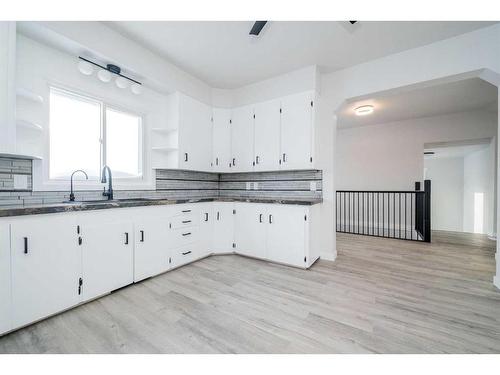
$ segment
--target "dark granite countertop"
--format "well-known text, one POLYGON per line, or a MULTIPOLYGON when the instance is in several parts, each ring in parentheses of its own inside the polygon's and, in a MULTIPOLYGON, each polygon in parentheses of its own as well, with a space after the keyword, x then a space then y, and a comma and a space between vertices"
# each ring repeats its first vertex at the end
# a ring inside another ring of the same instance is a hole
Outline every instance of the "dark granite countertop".
POLYGON ((20 205, 11 205, 0 207, 0 217, 7 217, 55 213, 68 212, 88 211, 105 209, 135 207, 165 205, 189 203, 214 202, 244 202, 255 203, 278 204, 305 205, 312 205, 322 203, 322 199, 306 199, 302 200, 292 199, 265 199, 243 198, 215 198, 193 199, 179 199, 173 200, 149 198, 139 198, 135 199, 127 199, 108 201, 89 201, 48 204, 20 205))

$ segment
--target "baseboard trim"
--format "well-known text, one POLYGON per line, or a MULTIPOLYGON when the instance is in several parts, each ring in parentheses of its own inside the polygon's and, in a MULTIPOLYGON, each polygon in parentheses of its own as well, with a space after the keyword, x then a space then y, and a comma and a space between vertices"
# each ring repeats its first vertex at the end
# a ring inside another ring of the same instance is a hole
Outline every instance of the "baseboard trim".
POLYGON ((337 255, 336 251, 335 253, 329 252, 321 252, 320 254, 320 258, 321 260, 332 261, 332 262, 336 260, 337 255))
POLYGON ((494 276, 493 280, 493 284, 499 289, 500 289, 500 277, 498 276, 494 276))

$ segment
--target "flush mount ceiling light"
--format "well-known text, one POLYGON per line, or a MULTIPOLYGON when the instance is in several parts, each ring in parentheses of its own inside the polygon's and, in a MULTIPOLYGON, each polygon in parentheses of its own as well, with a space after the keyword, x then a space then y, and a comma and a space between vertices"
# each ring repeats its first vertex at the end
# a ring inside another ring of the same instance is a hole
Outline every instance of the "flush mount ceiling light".
POLYGON ((365 116, 373 113, 374 111, 374 107, 371 105, 364 105, 354 109, 356 115, 359 116, 365 116))
POLYGON ((112 81, 113 74, 117 76, 115 83, 118 88, 124 89, 130 86, 131 93, 138 95, 142 93, 142 83, 135 80, 122 74, 119 66, 112 64, 108 64, 104 66, 87 59, 79 56, 78 68, 81 73, 85 75, 91 75, 94 70, 94 66, 101 69, 97 72, 97 76, 101 81, 106 83, 112 81))

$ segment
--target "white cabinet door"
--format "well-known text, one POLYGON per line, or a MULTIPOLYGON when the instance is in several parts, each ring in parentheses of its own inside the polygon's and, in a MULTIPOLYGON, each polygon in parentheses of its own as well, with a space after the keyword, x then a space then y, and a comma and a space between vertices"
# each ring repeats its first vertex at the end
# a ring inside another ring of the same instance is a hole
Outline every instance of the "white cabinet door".
POLYGON ((71 216, 62 214, 50 216, 40 216, 15 220, 11 225, 12 283, 12 314, 13 328, 19 327, 56 313, 79 303, 80 299, 78 292, 79 279, 81 275, 81 249, 78 245, 76 226, 71 216))
POLYGON ((259 171, 279 170, 280 166, 280 100, 274 100, 256 104, 255 109, 254 141, 255 147, 255 166, 254 170, 259 171))
POLYGON ((217 172, 227 172, 231 171, 231 127, 232 123, 231 116, 231 109, 213 108, 213 170, 217 172))
POLYGON ((170 254, 168 250, 167 244, 169 240, 169 218, 155 215, 155 218, 145 219, 139 220, 135 222, 134 273, 134 281, 136 282, 169 270, 169 258, 170 254))
POLYGON ((95 217, 92 223, 81 226, 83 243, 82 250, 83 300, 88 300, 110 292, 127 285, 133 283, 133 257, 134 235, 133 226, 131 222, 120 221, 118 217, 110 217, 102 218, 95 217))
POLYGON ((16 143, 16 125, 15 121, 16 107, 15 84, 16 62, 16 22, 12 21, 1 21, 0 24, 0 153, 15 153, 16 143))
POLYGON ((233 252, 234 250, 233 246, 234 238, 234 213, 233 215, 234 204, 230 202, 215 202, 213 207, 214 213, 213 250, 214 253, 220 253, 233 252))
POLYGON ((267 256, 269 260, 286 264, 302 267, 306 267, 306 238, 305 234, 306 224, 305 216, 308 209, 299 206, 273 205, 270 209, 268 217, 267 256))
POLYGON ((179 146, 180 158, 179 164, 181 169, 197 170, 204 171, 212 171, 212 153, 212 111, 211 107, 184 95, 180 95, 179 100, 179 146))
POLYGON ((215 219, 213 208, 213 203, 212 202, 208 203, 200 203, 198 211, 199 219, 199 236, 198 240, 199 242, 200 256, 207 255, 213 252, 213 235, 215 219))
POLYGON ((232 116, 231 137, 232 143, 231 147, 232 155, 232 172, 247 172, 253 170, 254 156, 254 119, 253 106, 245 106, 233 109, 232 116))
POLYGON ((10 247, 10 227, 8 223, 0 223, 0 302, 0 335, 12 329, 11 314, 11 270, 10 247))
POLYGON ((313 95, 312 91, 289 96, 282 98, 281 103, 282 112, 281 115, 281 149, 282 169, 306 169, 312 167, 312 143, 313 95))
POLYGON ((266 246, 268 206, 263 204, 241 203, 236 203, 235 208, 236 212, 235 216, 234 241, 236 245, 235 249, 236 253, 258 258, 265 259, 267 255, 266 246))

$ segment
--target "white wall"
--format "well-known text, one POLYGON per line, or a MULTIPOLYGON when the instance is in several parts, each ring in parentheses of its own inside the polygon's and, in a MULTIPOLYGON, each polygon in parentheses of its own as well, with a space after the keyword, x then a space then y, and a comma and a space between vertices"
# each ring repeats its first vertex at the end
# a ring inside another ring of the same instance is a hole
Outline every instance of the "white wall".
POLYGON ((408 120, 384 124, 337 130, 336 156, 336 189, 341 190, 414 190, 414 181, 422 181, 424 166, 423 152, 425 143, 459 141, 472 139, 491 138, 496 137, 496 114, 484 111, 471 111, 439 116, 408 120))
POLYGON ((483 230, 476 233, 493 234, 494 186, 494 163, 495 151, 493 147, 489 147, 482 150, 469 154, 464 157, 464 167, 463 216, 463 231, 474 233, 474 222, 475 218, 474 193, 484 193, 483 212, 482 218, 483 224, 483 230))
MULTIPOLYGON (((69 184, 57 182, 48 183, 49 145, 49 89, 51 85, 64 88, 103 100, 120 108, 126 108, 143 115, 144 136, 144 158, 145 164, 143 181, 122 183, 117 178, 114 182, 117 189, 155 189, 155 181, 152 169, 147 167, 151 165, 150 136, 150 128, 155 127, 161 127, 166 117, 166 97, 146 87, 141 95, 134 95, 128 90, 119 89, 111 82, 106 84, 98 80, 95 76, 84 76, 78 71, 75 57, 37 42, 22 35, 17 36, 17 63, 16 80, 17 86, 31 90, 40 95, 45 99, 43 104, 32 103, 21 100, 18 101, 18 117, 41 124, 43 128, 41 135, 29 135, 29 138, 18 135, 18 152, 31 152, 44 158, 40 161, 35 161, 33 168, 33 182, 34 190, 67 190, 69 184)), ((89 182, 78 182, 78 187, 82 189, 102 189, 102 185, 94 180, 89 182)))
POLYGON ((426 179, 432 180, 431 207, 431 228, 434 230, 457 231, 459 232, 463 231, 464 206, 464 157, 452 157, 448 158, 425 159, 426 179))

